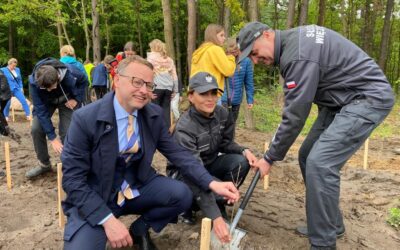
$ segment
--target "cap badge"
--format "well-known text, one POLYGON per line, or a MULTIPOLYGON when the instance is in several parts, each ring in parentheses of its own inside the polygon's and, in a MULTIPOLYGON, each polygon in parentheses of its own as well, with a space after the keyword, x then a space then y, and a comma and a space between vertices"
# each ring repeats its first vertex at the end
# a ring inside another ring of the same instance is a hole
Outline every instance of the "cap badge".
POLYGON ((205 77, 206 81, 209 83, 213 82, 212 81, 212 77, 209 75, 205 77))
POLYGON ((260 31, 257 31, 254 35, 254 37, 256 37, 260 36, 261 32, 260 34, 260 31))

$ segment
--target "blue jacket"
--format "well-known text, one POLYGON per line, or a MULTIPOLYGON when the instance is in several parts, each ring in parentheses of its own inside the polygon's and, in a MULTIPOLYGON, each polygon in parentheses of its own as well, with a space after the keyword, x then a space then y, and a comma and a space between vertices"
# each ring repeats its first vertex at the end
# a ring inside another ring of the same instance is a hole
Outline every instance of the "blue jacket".
MULTIPOLYGON (((63 165, 63 176, 62 185, 67 195, 63 208, 68 218, 69 227, 64 236, 67 241, 83 224, 88 223, 93 227, 113 211, 106 205, 111 199, 112 194, 116 192, 113 188, 117 159, 119 155, 118 132, 113 104, 114 92, 110 92, 101 99, 78 110, 73 113, 72 120, 65 141, 61 158, 63 165)), ((171 162, 178 167, 182 174, 198 185, 204 190, 208 190, 212 178, 202 164, 193 157, 191 153, 177 144, 169 134, 163 118, 162 109, 157 105, 150 103, 138 111, 138 117, 143 155, 139 162, 134 168, 130 168, 136 178, 134 186, 140 188, 158 175, 151 165, 155 151, 160 151, 171 162)))
MULTIPOLYGON (((228 79, 229 83, 229 94, 231 101, 231 105, 240 105, 242 101, 243 91, 243 84, 246 90, 247 104, 253 104, 254 91, 253 72, 253 66, 251 61, 249 58, 245 58, 244 60, 237 65, 234 75, 228 79)), ((227 103, 227 97, 226 84, 225 89, 222 98, 222 103, 227 103)))
POLYGON ((93 69, 92 82, 92 86, 103 87, 107 87, 108 85, 108 73, 107 69, 104 64, 105 63, 102 63, 98 65, 93 69))
POLYGON ((52 123, 50 114, 47 105, 57 98, 63 98, 62 89, 69 99, 75 99, 78 103, 77 107, 80 107, 85 97, 85 88, 88 84, 87 77, 74 66, 62 63, 56 59, 52 58, 47 58, 38 62, 35 66, 31 75, 29 75, 29 89, 34 108, 32 113, 37 116, 41 125, 49 140, 52 140, 56 138, 55 129, 52 123), (40 89, 35 79, 35 75, 38 69, 41 65, 50 65, 54 67, 58 70, 64 72, 65 74, 57 88, 57 89, 49 92, 45 89, 40 89))
POLYGON ((85 69, 82 63, 78 61, 77 61, 75 57, 67 56, 65 56, 60 58, 60 61, 65 64, 70 64, 76 67, 83 73, 87 76, 86 70, 85 69))
POLYGON ((17 67, 16 66, 15 70, 17 74, 16 80, 13 76, 8 67, 5 67, 1 68, 2 71, 6 77, 9 85, 12 92, 15 90, 13 89, 22 89, 23 87, 23 85, 21 73, 19 68, 17 67))

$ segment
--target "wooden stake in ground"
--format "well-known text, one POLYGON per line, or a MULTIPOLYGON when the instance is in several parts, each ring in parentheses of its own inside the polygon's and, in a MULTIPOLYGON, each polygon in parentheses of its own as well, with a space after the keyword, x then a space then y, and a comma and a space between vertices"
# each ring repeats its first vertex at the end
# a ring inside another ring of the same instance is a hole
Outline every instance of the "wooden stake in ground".
POLYGON ((364 161, 363 168, 365 171, 368 167, 368 158, 369 142, 369 138, 365 141, 364 148, 364 161))
POLYGON ((15 111, 13 106, 12 109, 12 122, 15 122, 15 111))
POLYGON ((6 174, 7 184, 8 190, 11 190, 12 186, 11 174, 10 163, 10 156, 9 143, 7 140, 4 144, 5 152, 6 170, 6 174))
MULTIPOLYGON (((269 187, 269 175, 265 175, 263 179, 264 183, 263 182, 264 186, 264 190, 267 190, 269 187)), ((265 141, 264 148, 264 153, 267 151, 268 147, 268 143, 266 142, 265 141)))
POLYGON ((207 218, 203 218, 202 220, 201 229, 201 235, 200 250, 208 250, 210 249, 210 245, 211 223, 211 219, 207 218))
POLYGON ((65 217, 62 209, 61 202, 64 198, 64 192, 62 188, 62 163, 58 163, 57 166, 57 180, 58 188, 57 186, 58 192, 58 202, 59 220, 59 226, 62 228, 64 228, 65 222, 65 217))

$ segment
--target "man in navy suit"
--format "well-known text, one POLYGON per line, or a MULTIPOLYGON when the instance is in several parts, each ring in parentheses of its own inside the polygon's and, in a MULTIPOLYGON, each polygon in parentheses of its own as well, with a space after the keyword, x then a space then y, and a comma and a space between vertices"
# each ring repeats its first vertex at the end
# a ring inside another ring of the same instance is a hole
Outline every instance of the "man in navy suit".
MULTIPOLYGON (((188 178, 204 190, 210 190, 227 198, 229 202, 236 202, 239 198, 239 194, 232 182, 215 182, 198 160, 187 151, 175 143, 169 134, 167 126, 163 121, 162 110, 156 105, 149 103, 153 88, 153 66, 140 56, 132 56, 120 61, 114 81, 115 91, 106 95, 100 100, 84 107, 74 113, 62 152, 63 174, 63 187, 68 196, 62 206, 68 218, 64 233, 64 249, 104 249, 107 239, 114 249, 138 244, 140 249, 157 249, 149 236, 148 230, 152 228, 155 232, 160 232, 169 222, 175 222, 177 215, 190 208, 192 197, 189 188, 183 183, 158 174, 151 166, 152 160, 156 149, 169 159, 188 178), (134 117, 133 124, 134 130, 137 134, 138 150, 125 158, 124 150, 131 140, 127 131, 130 114, 134 117), (137 214, 142 215, 134 221, 128 230, 118 217, 127 214, 137 214), (126 196, 124 183, 129 185, 132 197, 126 196), (121 196, 125 200, 120 202, 121 196)), ((230 236, 226 234, 224 242, 230 241, 230 236)))

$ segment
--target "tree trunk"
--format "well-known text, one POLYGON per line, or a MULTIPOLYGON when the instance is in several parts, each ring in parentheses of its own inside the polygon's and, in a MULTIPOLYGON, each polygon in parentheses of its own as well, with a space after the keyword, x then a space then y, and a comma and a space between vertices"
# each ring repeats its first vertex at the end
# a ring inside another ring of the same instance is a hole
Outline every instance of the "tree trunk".
POLYGON ((163 17, 164 21, 164 35, 166 46, 167 52, 170 57, 174 59, 175 58, 175 54, 173 38, 173 29, 171 13, 171 7, 170 0, 162 0, 163 17))
POLYGON ((85 35, 86 45, 85 61, 90 59, 90 47, 91 47, 90 43, 90 39, 88 27, 86 16, 85 1, 83 0, 81 0, 82 11, 83 23, 83 27, 85 35))
MULTIPOLYGON (((254 130, 255 129, 254 118, 252 110, 247 108, 247 98, 243 98, 241 106, 243 111, 244 119, 245 123, 245 127, 248 129, 254 130)), ((258 16, 258 1, 256 0, 249 0, 248 5, 248 9, 249 19, 251 22, 254 21, 258 21, 259 17, 258 16)))
POLYGON ((56 22, 57 30, 57 34, 59 42, 59 48, 62 49, 60 48, 64 45, 63 40, 63 36, 61 16, 61 11, 59 10, 60 6, 59 7, 59 2, 58 0, 56 1, 57 7, 57 24, 56 22))
POLYGON ((187 1, 188 15, 188 33, 187 52, 187 56, 188 72, 188 76, 190 76, 192 55, 196 47, 196 26, 197 28, 196 21, 197 17, 196 12, 196 1, 194 0, 189 0, 187 1))
POLYGON ((308 22, 308 12, 309 0, 302 0, 301 2, 301 6, 299 18, 299 26, 302 26, 307 24, 308 22))
POLYGON ((181 91, 182 85, 183 87, 182 76, 182 68, 181 55, 181 51, 180 40, 181 40, 179 24, 180 14, 180 0, 176 0, 176 8, 175 12, 176 16, 175 23, 175 35, 176 57, 175 57, 177 72, 178 80, 180 88, 179 91, 181 91))
POLYGON ((286 27, 289 29, 293 28, 295 25, 295 16, 296 4, 296 0, 289 0, 288 7, 288 13, 286 27))
POLYGON ((340 13, 341 15, 342 29, 341 34, 346 37, 348 38, 348 32, 347 23, 347 19, 346 4, 346 0, 342 0, 341 3, 340 13))
MULTIPOLYGON (((62 32, 64 33, 64 37, 66 40, 68 45, 72 45, 71 44, 66 28, 64 19, 62 17, 61 6, 59 2, 59 0, 56 0, 57 8, 57 14, 60 25, 61 23, 62 32)), ((60 47, 61 48, 62 44, 60 47)))
POLYGON ((224 1, 222 0, 215 0, 216 6, 217 4, 218 12, 218 24, 222 25, 223 27, 224 21, 224 12, 225 8, 224 1))
POLYGON ((140 0, 136 0, 135 2, 136 18, 136 26, 137 34, 139 45, 139 53, 143 58, 144 54, 142 41, 141 30, 141 21, 140 14, 141 4, 140 0))
POLYGON ((256 0, 249 0, 248 3, 248 9, 249 19, 251 22, 254 21, 258 21, 258 1, 256 0))
POLYGON ((8 26, 8 31, 9 29, 8 36, 8 51, 9 57, 14 57, 15 55, 15 41, 14 37, 15 35, 14 22, 12 21, 11 20, 8 26))
POLYGON ((229 8, 226 5, 224 8, 224 23, 223 21, 224 26, 225 36, 228 37, 230 36, 230 17, 231 13, 229 8))
POLYGON ((386 67, 386 62, 388 55, 388 44, 390 33, 390 23, 394 5, 394 0, 388 0, 387 2, 385 15, 384 24, 381 37, 382 37, 380 48, 379 65, 384 72, 386 67))
POLYGON ((97 8, 97 0, 92 0, 92 23, 93 47, 93 60, 96 64, 97 63, 101 62, 101 56, 100 43, 99 24, 99 14, 97 8))
POLYGON ((324 26, 325 17, 326 9, 326 4, 325 0, 319 0, 319 7, 318 9, 319 13, 318 18, 317 25, 322 26, 324 26))
POLYGON ((104 18, 105 24, 106 41, 105 54, 106 55, 110 54, 109 53, 110 42, 110 38, 108 22, 108 16, 105 14, 104 9, 104 0, 101 0, 101 4, 102 14, 104 18))

